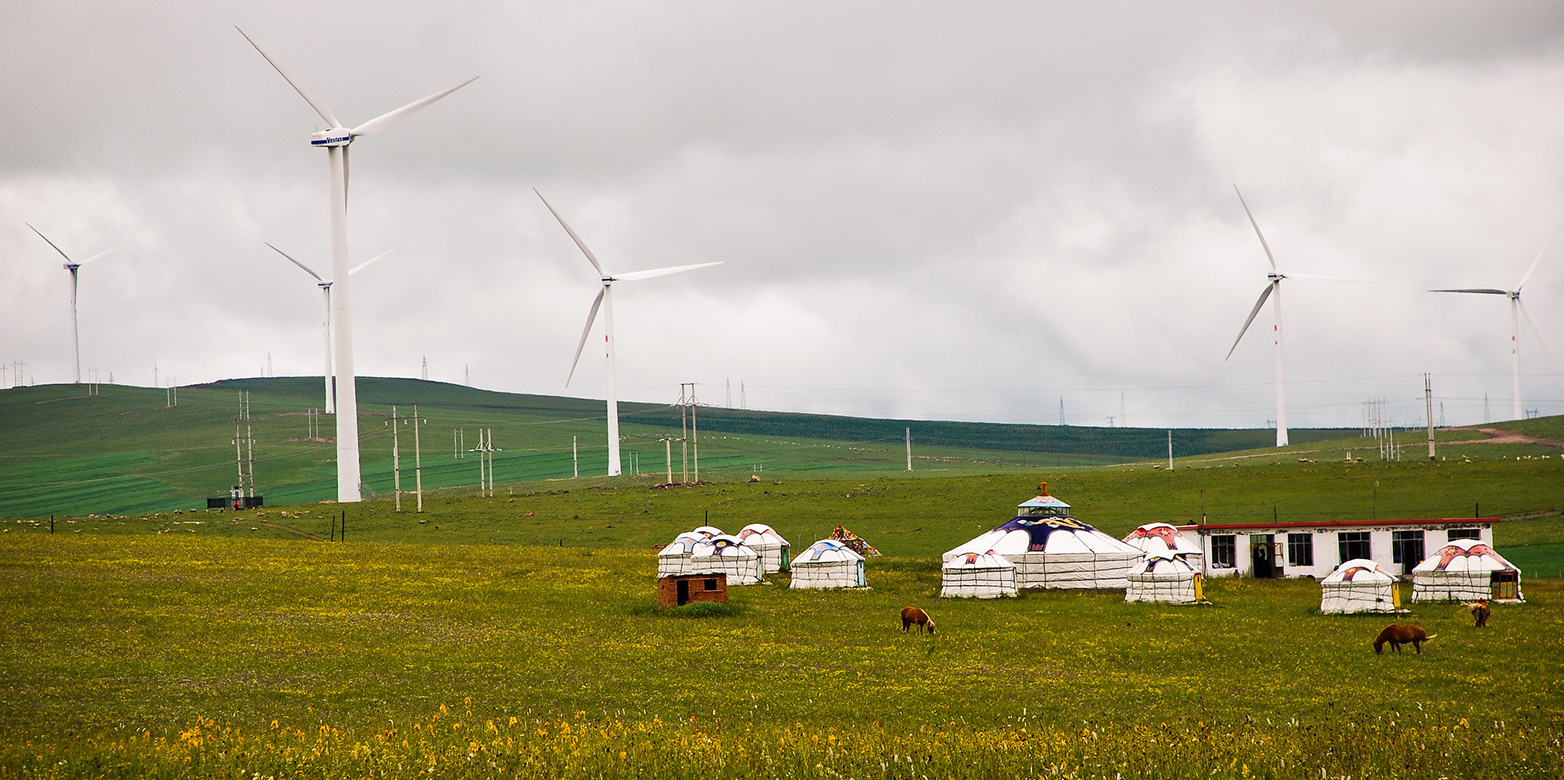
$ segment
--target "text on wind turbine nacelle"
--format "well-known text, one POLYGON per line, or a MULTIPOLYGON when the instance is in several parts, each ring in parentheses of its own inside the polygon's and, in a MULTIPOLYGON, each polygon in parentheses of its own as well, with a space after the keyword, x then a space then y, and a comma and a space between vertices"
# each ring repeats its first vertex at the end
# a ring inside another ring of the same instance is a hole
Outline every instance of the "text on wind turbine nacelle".
POLYGON ((66 263, 61 266, 70 272, 75 273, 80 266, 80 264, 66 263))
POLYGON ((321 147, 347 146, 352 140, 352 135, 347 129, 336 128, 314 132, 311 137, 311 145, 321 147))

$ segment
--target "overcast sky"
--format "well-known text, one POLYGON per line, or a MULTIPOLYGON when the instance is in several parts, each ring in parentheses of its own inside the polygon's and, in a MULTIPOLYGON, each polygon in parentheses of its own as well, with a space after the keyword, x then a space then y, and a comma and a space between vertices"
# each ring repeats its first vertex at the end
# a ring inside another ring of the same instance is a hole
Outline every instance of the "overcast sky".
MULTIPOLYGON (((37 384, 72 380, 68 273, 27 221, 76 258, 125 244, 80 274, 81 364, 118 383, 197 382, 262 374, 320 374, 322 306, 313 280, 262 245, 267 240, 328 273, 327 155, 307 143, 322 121, 234 29, 241 26, 351 126, 471 76, 482 78, 394 128, 352 144, 349 246, 355 262, 394 247, 395 253, 352 279, 358 373, 415 378, 426 355, 430 378, 507 391, 603 397, 601 322, 568 390, 564 379, 598 282, 592 269, 531 191, 538 187, 613 272, 721 260, 721 266, 614 287, 621 398, 668 402, 691 380, 704 400, 758 408, 917 418, 1057 423, 1101 425, 1260 427, 1275 417, 1269 311, 1223 360, 1266 281, 1267 260, 1233 190, 1240 187, 1284 271, 1372 279, 1372 285, 1293 279, 1284 285, 1290 425, 1360 425, 1364 400, 1387 397, 1398 424, 1422 424, 1422 372, 1430 372, 1448 424, 1481 422, 1510 416, 1509 310, 1504 297, 1428 294, 1431 287, 1513 287, 1543 250, 1523 297, 1552 350, 1564 357, 1564 236, 1543 247, 1564 218, 1564 8, 1557 3, 876 3, 154 2, 6 1, 0 15, 0 359, 37 384)), ((1522 320, 1520 346, 1525 407, 1564 414, 1564 375, 1522 320)))

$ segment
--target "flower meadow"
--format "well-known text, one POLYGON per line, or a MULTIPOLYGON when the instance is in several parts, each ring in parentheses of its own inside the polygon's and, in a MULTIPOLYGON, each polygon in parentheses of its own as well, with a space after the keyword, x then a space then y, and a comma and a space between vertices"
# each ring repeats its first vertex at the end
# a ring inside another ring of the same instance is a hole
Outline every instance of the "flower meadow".
POLYGON ((907 778, 1059 777, 1064 778, 1323 778, 1556 777, 1564 768, 1557 727, 1473 728, 1462 721, 1448 727, 1417 719, 1332 726, 1225 727, 1199 722, 1070 729, 1053 726, 954 727, 893 731, 874 723, 842 729, 811 724, 723 727, 696 721, 521 721, 454 712, 443 705, 420 722, 366 733, 348 733, 326 724, 301 729, 276 723, 251 733, 199 717, 172 736, 134 735, 91 739, 82 745, 9 746, 0 778, 125 777, 329 778, 333 777, 524 778, 907 778))
POLYGON ((733 612, 677 619, 652 609, 655 562, 650 550, 285 541, 164 536, 12 536, 0 537, 0 594, 8 626, 0 635, 0 778, 117 777, 332 778, 340 777, 711 778, 1217 777, 1376 778, 1557 777, 1564 773, 1564 582, 1528 579, 1526 605, 1497 605, 1490 628, 1478 632, 1456 605, 1421 605, 1404 618, 1439 636, 1421 653, 1374 655, 1370 643, 1387 618, 1319 615, 1317 586, 1307 581, 1212 581, 1208 608, 1126 604, 1118 594, 1046 592, 995 602, 937 600, 938 562, 895 557, 871 561, 868 592, 793 592, 777 584, 732 589, 733 612), (935 637, 901 633, 897 611, 908 603, 924 606, 940 621, 935 637))

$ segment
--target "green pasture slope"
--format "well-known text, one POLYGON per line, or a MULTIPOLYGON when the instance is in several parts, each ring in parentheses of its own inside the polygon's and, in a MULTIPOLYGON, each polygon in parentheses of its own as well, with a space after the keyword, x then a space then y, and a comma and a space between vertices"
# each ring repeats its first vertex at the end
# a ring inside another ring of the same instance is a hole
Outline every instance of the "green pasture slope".
MULTIPOLYGON (((307 410, 321 407, 321 382, 308 378, 233 380, 179 390, 179 407, 169 409, 165 390, 110 385, 87 397, 85 386, 57 385, 0 390, 0 517, 167 511, 202 507, 207 496, 223 495, 236 478, 233 442, 240 390, 250 392, 256 485, 270 503, 286 504, 335 498, 333 418, 325 418, 324 439, 310 439, 307 410)), ((1165 432, 1156 430, 880 420, 705 408, 700 410, 702 477, 726 480, 756 472, 793 476, 804 474, 897 473, 904 469, 903 430, 912 427, 918 472, 975 473, 1073 465, 1098 465, 1155 456, 1165 451, 1165 432)), ((424 482, 427 489, 478 484, 477 457, 455 458, 452 430, 466 429, 465 447, 476 446, 478 427, 493 429, 497 481, 512 483, 571 477, 573 436, 579 445, 581 474, 600 474, 607 469, 601 401, 509 394, 416 380, 363 378, 358 381, 363 475, 371 490, 392 491, 390 405, 407 415, 415 403, 428 425, 423 431, 424 482)), ((681 425, 676 408, 628 403, 620 405, 625 466, 653 475, 665 473, 663 440, 681 425)), ((1265 431, 1176 430, 1175 452, 1190 455, 1262 446, 1271 434, 1265 431)), ((411 478, 414 448, 409 427, 402 445, 404 476, 411 478)), ((1298 440, 1340 436, 1339 432, 1299 431, 1298 440)))

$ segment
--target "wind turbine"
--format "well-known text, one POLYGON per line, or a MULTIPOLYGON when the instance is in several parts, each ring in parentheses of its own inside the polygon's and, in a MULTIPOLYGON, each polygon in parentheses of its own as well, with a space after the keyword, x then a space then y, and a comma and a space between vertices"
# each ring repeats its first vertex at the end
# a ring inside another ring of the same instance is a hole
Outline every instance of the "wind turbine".
POLYGON ((601 288, 592 305, 566 382, 568 386, 600 307, 604 310, 605 324, 605 343, 607 366, 607 418, 609 451, 608 476, 616 476, 622 474, 620 454, 615 376, 614 340, 611 287, 615 281, 631 281, 656 277, 717 265, 720 261, 654 269, 614 275, 608 272, 592 252, 539 192, 534 190, 600 275, 601 288))
MULTIPOLYGON (((331 313, 331 290, 334 282, 325 279, 303 263, 267 242, 266 245, 316 279, 317 285, 323 292, 325 308, 324 329, 324 370, 323 374, 325 386, 325 414, 335 414, 334 392, 332 392, 333 376, 331 313)), ((388 250, 349 270, 348 275, 351 276, 389 254, 395 250, 388 250)))
POLYGON ((1273 255, 1259 227, 1236 185, 1235 190, 1266 254, 1272 270, 1267 274, 1268 284, 1263 290, 1224 360, 1230 357, 1267 300, 1272 299, 1274 345, 1275 349, 1275 378, 1277 413, 1276 424, 1276 446, 1280 447, 1288 445, 1283 354, 1283 337, 1281 295, 1281 284, 1284 279, 1299 278, 1349 282, 1361 282, 1361 280, 1316 275, 1283 273, 1279 271, 1273 255))
POLYGON ((84 265, 100 258, 118 249, 121 245, 117 245, 79 262, 74 261, 55 244, 29 223, 24 223, 44 240, 66 260, 63 267, 71 273, 71 305, 73 336, 73 350, 75 365, 75 384, 81 384, 81 375, 79 349, 79 335, 77 309, 77 297, 79 278, 79 269, 84 265))
POLYGON ((1520 281, 1513 290, 1505 290, 1489 288, 1474 288, 1430 290, 1430 292, 1499 295, 1507 296, 1510 301, 1512 373, 1513 419, 1523 419, 1524 415, 1520 382, 1520 366, 1518 348, 1518 321, 1517 312, 1524 317, 1538 339, 1544 351, 1556 366, 1558 362, 1549 349, 1540 331, 1529 314, 1521 297, 1521 291, 1535 270, 1552 238, 1551 235, 1520 281))
POLYGON ((310 145, 328 149, 330 175, 330 211, 332 246, 332 276, 335 282, 334 311, 338 406, 337 428, 338 502, 358 502, 361 496, 358 427, 350 309, 348 252, 346 230, 349 165, 347 147, 356 138, 377 133, 473 81, 476 77, 403 106, 353 128, 347 128, 335 118, 328 106, 289 74, 251 38, 240 29, 241 33, 254 47, 327 123, 328 127, 312 134, 310 145))

